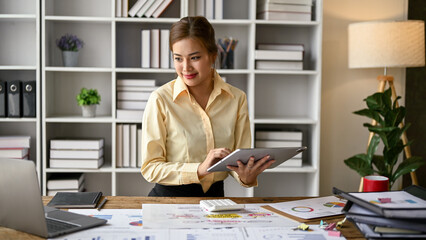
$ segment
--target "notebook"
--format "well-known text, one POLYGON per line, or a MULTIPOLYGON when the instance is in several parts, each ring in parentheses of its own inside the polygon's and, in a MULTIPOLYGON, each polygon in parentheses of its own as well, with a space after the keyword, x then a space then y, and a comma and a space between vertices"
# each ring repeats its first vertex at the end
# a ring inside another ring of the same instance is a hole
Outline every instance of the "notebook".
POLYGON ((59 192, 55 194, 55 195, 47 205, 47 206, 51 207, 62 208, 95 208, 102 195, 102 192, 59 192))
POLYGON ((0 218, 0 225, 43 237, 53 237, 105 224, 106 220, 68 212, 47 206, 43 207, 35 166, 33 161, 12 159, 0 159, 0 207, 1 211, 0 218))

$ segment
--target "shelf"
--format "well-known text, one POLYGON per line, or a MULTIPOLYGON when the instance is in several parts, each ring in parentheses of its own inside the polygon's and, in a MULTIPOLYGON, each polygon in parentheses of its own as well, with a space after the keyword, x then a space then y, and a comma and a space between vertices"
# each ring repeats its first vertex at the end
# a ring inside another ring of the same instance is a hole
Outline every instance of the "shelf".
POLYGON ((45 68, 46 72, 112 72, 112 69, 110 68, 92 67, 47 67, 45 68))
POLYGON ((115 168, 115 171, 118 173, 141 173, 140 168, 115 168))
POLYGON ((0 70, 37 70, 37 66, 28 66, 12 65, 2 65, 1 67, 0 65, 0 70))
POLYGON ((37 118, 4 118, 0 117, 0 122, 35 122, 33 123, 37 122, 37 118))
POLYGON ((318 170, 316 168, 306 165, 308 166, 296 167, 277 167, 272 169, 268 169, 264 171, 266 172, 271 173, 314 173, 318 170))
POLYGON ((25 19, 36 20, 37 18, 37 16, 33 14, 0 14, 0 20, 5 19, 9 19, 16 20, 25 19))
POLYGON ((178 21, 180 19, 174 18, 147 18, 129 17, 116 17, 114 18, 115 22, 132 23, 165 23, 172 24, 178 21))
POLYGON ((53 117, 51 116, 47 117, 46 118, 46 122, 55 123, 112 123, 113 121, 112 117, 110 116, 97 116, 93 118, 87 118, 79 116, 55 116, 53 117))
POLYGON ((106 17, 92 17, 74 16, 46 16, 45 19, 47 21, 61 21, 80 22, 103 22, 107 23, 111 22, 112 18, 106 17))
POLYGON ((46 168, 46 172, 49 173, 68 173, 75 172, 94 173, 109 173, 113 172, 113 168, 110 166, 112 165, 104 164, 105 165, 98 169, 81 169, 75 168, 77 169, 59 168, 46 168))
POLYGON ((175 70, 173 69, 155 69, 149 68, 151 69, 141 68, 117 68, 114 70, 118 73, 175 73, 175 70))
POLYGON ((319 122, 315 120, 308 118, 281 118, 273 117, 259 116, 254 119, 254 123, 257 124, 316 124, 319 122))
POLYGON ((317 75, 318 73, 318 71, 310 70, 297 71, 279 70, 255 70, 255 74, 275 74, 292 75, 317 75))
POLYGON ((317 21, 303 22, 305 21, 288 21, 270 20, 261 20, 257 19, 256 21, 255 19, 255 23, 261 25, 284 25, 301 27, 305 26, 308 27, 315 26, 319 26, 321 23, 317 21))

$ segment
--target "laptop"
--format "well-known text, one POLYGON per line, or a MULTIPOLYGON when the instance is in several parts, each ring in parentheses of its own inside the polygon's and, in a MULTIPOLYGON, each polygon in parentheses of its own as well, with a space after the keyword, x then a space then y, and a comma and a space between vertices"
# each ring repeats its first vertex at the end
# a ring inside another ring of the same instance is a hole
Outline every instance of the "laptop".
POLYGON ((106 220, 69 212, 50 207, 43 206, 41 195, 34 163, 33 161, 12 159, 0 159, 0 226, 14 229, 43 237, 48 238, 57 236, 105 224, 106 220))

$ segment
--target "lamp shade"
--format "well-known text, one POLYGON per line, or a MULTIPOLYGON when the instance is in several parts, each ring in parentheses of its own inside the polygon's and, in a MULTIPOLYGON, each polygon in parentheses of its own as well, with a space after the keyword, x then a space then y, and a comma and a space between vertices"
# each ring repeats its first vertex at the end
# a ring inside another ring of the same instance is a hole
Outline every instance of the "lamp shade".
POLYGON ((411 20, 409 21, 376 22, 367 22, 350 24, 348 28, 348 36, 349 64, 349 68, 366 68, 389 67, 419 67, 425 65, 425 30, 424 21, 411 20))

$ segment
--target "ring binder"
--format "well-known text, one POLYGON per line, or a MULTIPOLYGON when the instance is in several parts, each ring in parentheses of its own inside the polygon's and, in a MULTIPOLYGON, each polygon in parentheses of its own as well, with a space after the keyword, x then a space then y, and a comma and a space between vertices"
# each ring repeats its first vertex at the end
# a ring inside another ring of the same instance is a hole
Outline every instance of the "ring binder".
POLYGON ((6 85, 8 85, 7 90, 7 98, 8 108, 7 106, 8 112, 8 117, 21 117, 22 115, 22 104, 20 95, 21 93, 21 81, 17 80, 13 80, 15 81, 11 81, 6 85))
POLYGON ((22 87, 23 95, 22 99, 23 103, 22 102, 23 109, 23 117, 36 117, 36 82, 34 81, 23 82, 23 89, 22 87))
POLYGON ((0 80, 0 117, 6 117, 7 113, 6 93, 6 82, 0 80))

